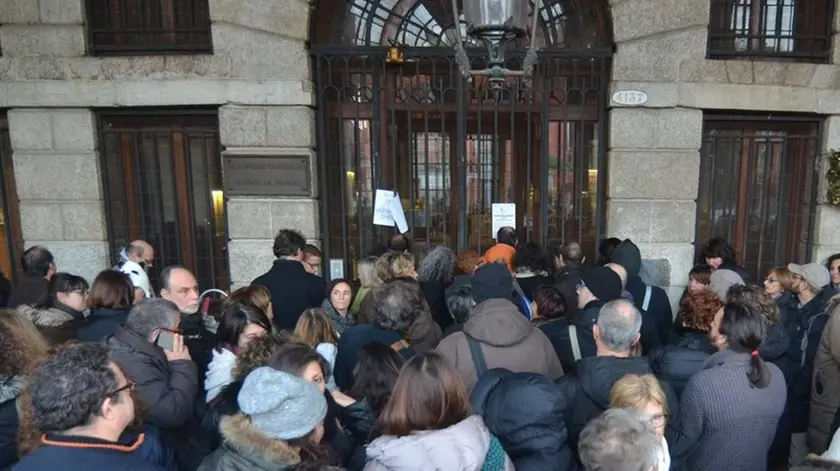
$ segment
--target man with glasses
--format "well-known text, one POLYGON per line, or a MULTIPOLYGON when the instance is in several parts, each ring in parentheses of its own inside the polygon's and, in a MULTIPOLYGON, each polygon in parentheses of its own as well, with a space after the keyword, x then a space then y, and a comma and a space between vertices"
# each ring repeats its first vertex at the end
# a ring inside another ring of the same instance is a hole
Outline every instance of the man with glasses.
POLYGON ((129 313, 124 326, 118 327, 116 333, 104 341, 111 348, 114 360, 123 370, 128 378, 136 382, 138 396, 148 408, 147 421, 161 430, 164 441, 175 451, 179 465, 185 469, 195 469, 209 451, 195 446, 201 437, 195 426, 197 420, 195 408, 199 382, 197 368, 191 357, 180 329, 181 315, 177 305, 165 299, 153 298, 144 300, 134 306, 129 313))
POLYGON ((305 270, 309 273, 319 276, 321 276, 322 263, 323 255, 319 248, 311 244, 306 244, 303 250, 303 263, 305 270))
POLYGON ((789 327, 790 346, 787 355, 791 373, 786 412, 791 419, 791 440, 789 466, 802 464, 809 451, 807 440, 809 409, 815 356, 828 318, 826 308, 829 300, 836 292, 830 285, 830 274, 824 265, 817 263, 810 263, 805 265, 789 264, 788 268, 793 276, 793 289, 799 300, 799 304, 788 311, 788 315, 795 317, 786 323, 789 327))
POLYGON ((144 437, 140 435, 128 443, 120 439, 125 429, 134 419, 134 402, 131 395, 134 384, 112 360, 107 348, 101 345, 86 343, 65 347, 47 360, 31 377, 29 390, 34 424, 43 434, 39 448, 25 457, 14 469, 23 471, 53 469, 70 470, 115 469, 137 471, 148 471, 162 469, 148 462, 133 452, 143 443, 144 437))

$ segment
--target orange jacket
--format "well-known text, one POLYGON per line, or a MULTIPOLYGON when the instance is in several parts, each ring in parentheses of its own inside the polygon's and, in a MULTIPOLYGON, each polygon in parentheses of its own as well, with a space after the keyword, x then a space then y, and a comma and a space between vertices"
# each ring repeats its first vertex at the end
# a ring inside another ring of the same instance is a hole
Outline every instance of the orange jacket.
POLYGON ((484 255, 483 258, 484 263, 504 263, 512 273, 514 271, 513 262, 514 256, 516 252, 515 248, 506 244, 498 243, 487 250, 484 255))

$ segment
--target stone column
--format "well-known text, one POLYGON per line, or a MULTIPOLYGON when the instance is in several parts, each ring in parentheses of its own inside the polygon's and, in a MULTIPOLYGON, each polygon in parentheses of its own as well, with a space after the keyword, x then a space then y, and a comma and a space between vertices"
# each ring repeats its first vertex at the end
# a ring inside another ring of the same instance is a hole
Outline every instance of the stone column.
POLYGON ((687 283, 694 255, 694 243, 699 174, 699 154, 702 130, 702 112, 698 110, 675 109, 614 108, 610 113, 610 142, 608 182, 608 235, 631 239, 639 246, 644 258, 659 261, 662 277, 658 284, 664 287, 672 301, 678 299, 687 283))
POLYGON ((96 131, 93 112, 85 109, 12 109, 8 114, 17 190, 20 201, 21 228, 25 246, 44 245, 55 255, 58 270, 79 275, 92 282, 98 272, 108 267, 108 250, 96 131))
MULTIPOLYGON (((817 204, 814 224, 812 256, 810 261, 821 263, 834 253, 840 253, 840 208, 829 204, 827 200, 827 191, 825 178, 828 165, 821 157, 818 174, 817 204)), ((832 150, 840 150, 840 116, 830 116, 826 119, 823 129, 822 155, 832 150)))

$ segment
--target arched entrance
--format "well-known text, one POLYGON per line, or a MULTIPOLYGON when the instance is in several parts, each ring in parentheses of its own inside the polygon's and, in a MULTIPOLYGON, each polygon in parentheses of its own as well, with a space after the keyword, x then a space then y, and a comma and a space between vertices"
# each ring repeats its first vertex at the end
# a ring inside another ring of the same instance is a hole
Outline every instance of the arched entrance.
MULTIPOLYGON (((508 202, 516 204, 517 227, 521 238, 541 242, 579 239, 592 257, 604 225, 607 90, 612 46, 606 1, 568 0, 540 0, 538 42, 542 47, 533 81, 510 77, 501 89, 493 89, 485 78, 464 79, 459 73, 452 48, 456 23, 447 0, 321 0, 313 16, 311 48, 316 85, 318 150, 320 166, 324 243, 328 258, 359 259, 390 233, 372 225, 375 189, 379 188, 399 191, 419 254, 440 243, 459 250, 472 249, 482 251, 492 243, 491 203, 508 202), (399 46, 403 62, 388 60, 390 46, 399 46)), ((525 43, 508 48, 509 68, 521 68, 525 43)), ((468 51, 475 68, 485 68, 486 50, 474 47, 468 51)))

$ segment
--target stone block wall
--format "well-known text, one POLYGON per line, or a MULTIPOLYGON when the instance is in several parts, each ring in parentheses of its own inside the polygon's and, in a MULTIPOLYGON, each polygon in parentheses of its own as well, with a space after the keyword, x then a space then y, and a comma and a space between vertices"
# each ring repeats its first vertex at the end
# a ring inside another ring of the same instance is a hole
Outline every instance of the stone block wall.
POLYGON ((17 189, 20 205, 21 228, 25 246, 44 245, 54 254, 58 270, 80 275, 92 282, 98 272, 108 266, 108 251, 96 134, 93 114, 90 110, 72 109, 13 109, 8 114, 17 189))
MULTIPOLYGON (((639 243, 644 257, 657 260, 663 269, 662 280, 675 304, 688 280, 687 275, 693 261, 699 174, 699 151, 702 139, 703 114, 710 112, 785 112, 829 115, 824 131, 824 149, 840 148, 840 85, 840 70, 835 59, 830 65, 787 62, 706 59, 710 1, 706 0, 610 0, 616 46, 610 93, 621 90, 642 90, 650 99, 639 107, 625 107, 611 102, 608 172, 607 235, 630 237, 639 243)), ((821 204, 817 209, 812 259, 821 260, 827 254, 840 251, 840 210, 821 204)), ((824 187, 820 188, 820 203, 824 203, 824 187)), ((834 24, 840 25, 839 9, 834 24)), ((834 56, 840 54, 835 43, 834 56)))

